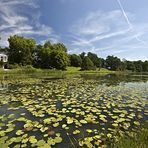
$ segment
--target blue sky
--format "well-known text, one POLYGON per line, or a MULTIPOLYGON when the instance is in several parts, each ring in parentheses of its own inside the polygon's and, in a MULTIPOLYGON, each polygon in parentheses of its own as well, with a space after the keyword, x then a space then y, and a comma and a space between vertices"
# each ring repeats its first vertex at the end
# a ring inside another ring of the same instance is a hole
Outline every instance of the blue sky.
POLYGON ((47 40, 54 42, 63 42, 67 46, 69 53, 77 53, 86 52, 90 51, 96 53, 100 56, 105 58, 108 55, 113 55, 130 60, 148 60, 148 14, 148 0, 0 0, 0 35, 1 37, 0 46, 8 46, 7 38, 11 35, 16 34, 34 38, 39 44, 43 44, 47 40))

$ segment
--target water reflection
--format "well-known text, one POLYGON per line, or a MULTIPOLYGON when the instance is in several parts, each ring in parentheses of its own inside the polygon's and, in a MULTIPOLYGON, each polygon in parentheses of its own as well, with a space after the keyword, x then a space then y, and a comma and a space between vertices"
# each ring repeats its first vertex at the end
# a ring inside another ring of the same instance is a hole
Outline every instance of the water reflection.
POLYGON ((142 74, 138 75, 129 74, 127 75, 128 74, 123 75, 115 74, 99 75, 91 74, 92 75, 88 74, 81 75, 82 78, 87 79, 94 79, 98 81, 100 85, 101 84, 106 84, 107 86, 114 85, 114 86, 119 85, 124 85, 124 84, 132 82, 132 83, 134 82, 139 83, 137 82, 141 82, 145 83, 148 82, 148 75, 140 75, 142 74))
POLYGON ((0 91, 8 89, 8 84, 6 83, 0 82, 0 91))

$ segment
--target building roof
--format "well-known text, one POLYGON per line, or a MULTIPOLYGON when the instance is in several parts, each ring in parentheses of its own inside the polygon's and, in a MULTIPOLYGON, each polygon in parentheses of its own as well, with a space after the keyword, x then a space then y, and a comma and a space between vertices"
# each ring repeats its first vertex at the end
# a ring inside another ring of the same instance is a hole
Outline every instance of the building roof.
POLYGON ((0 53, 0 56, 8 56, 6 54, 2 53, 0 53))

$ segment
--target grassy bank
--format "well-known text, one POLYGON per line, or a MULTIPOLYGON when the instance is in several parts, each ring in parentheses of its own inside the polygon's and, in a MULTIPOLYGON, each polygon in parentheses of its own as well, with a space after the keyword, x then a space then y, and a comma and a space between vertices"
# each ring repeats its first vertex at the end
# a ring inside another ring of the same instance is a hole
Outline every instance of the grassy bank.
POLYGON ((116 148, 147 148, 148 146, 148 121, 144 126, 144 127, 140 129, 135 133, 133 133, 133 135, 129 137, 130 136, 126 136, 121 139, 116 143, 112 144, 114 145, 109 147, 116 148))
POLYGON ((80 71, 80 68, 72 67, 68 67, 67 70, 63 71, 62 70, 48 69, 40 69, 34 68, 30 66, 25 66, 27 67, 21 67, 13 69, 0 69, 0 74, 29 74, 27 75, 32 74, 37 74, 53 76, 59 76, 61 77, 66 75, 75 74, 107 74, 114 73, 116 72, 112 71, 102 68, 99 70, 100 69, 85 71, 80 71))

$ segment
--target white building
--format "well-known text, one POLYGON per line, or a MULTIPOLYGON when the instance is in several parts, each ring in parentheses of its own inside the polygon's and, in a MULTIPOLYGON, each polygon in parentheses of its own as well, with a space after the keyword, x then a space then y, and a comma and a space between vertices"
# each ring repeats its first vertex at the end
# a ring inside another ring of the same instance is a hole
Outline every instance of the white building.
POLYGON ((4 68, 6 65, 8 61, 8 56, 6 54, 2 53, 0 53, 0 62, 3 62, 1 64, 3 65, 0 65, 4 68))
POLYGON ((5 54, 1 53, 0 56, 0 61, 4 62, 4 63, 8 62, 8 56, 5 54))

